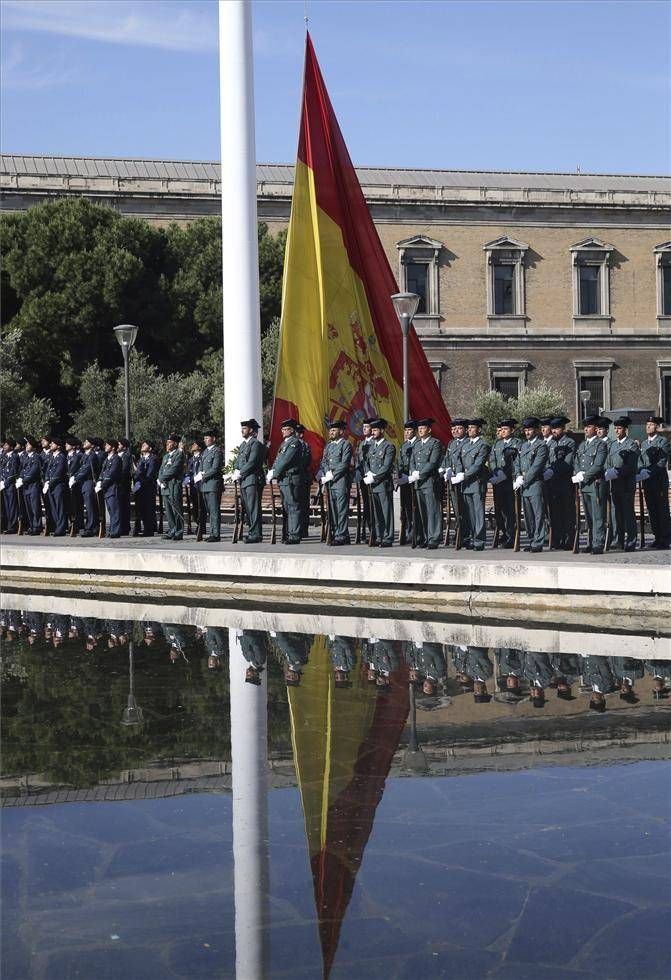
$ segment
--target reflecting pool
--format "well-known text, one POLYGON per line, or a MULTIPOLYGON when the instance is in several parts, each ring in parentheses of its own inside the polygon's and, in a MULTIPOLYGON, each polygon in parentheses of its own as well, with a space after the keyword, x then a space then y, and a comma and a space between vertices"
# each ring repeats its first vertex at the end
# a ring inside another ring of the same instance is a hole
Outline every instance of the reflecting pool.
POLYGON ((512 978, 667 978, 671 913, 670 653, 668 636, 553 631, 513 624, 349 618, 343 614, 129 602, 5 593, 0 614, 2 645, 3 980, 194 978, 512 978))

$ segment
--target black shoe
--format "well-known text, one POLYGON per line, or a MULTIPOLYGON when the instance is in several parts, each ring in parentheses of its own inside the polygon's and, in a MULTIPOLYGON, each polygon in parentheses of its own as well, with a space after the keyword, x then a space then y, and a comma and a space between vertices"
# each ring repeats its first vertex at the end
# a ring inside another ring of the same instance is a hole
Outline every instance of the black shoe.
POLYGON ((543 551, 543 547, 541 546, 534 546, 529 549, 532 553, 539 553, 543 551))
POLYGON ((527 546, 525 546, 522 550, 525 552, 530 552, 533 550, 531 546, 529 545, 527 546))
POLYGON ((116 539, 120 538, 121 535, 119 534, 107 534, 106 537, 110 539, 116 539))
POLYGON ((591 554, 596 555, 603 555, 604 553, 604 549, 602 548, 592 548, 591 550, 591 554))
POLYGON ((482 546, 473 546, 472 550, 476 551, 477 552, 482 552, 485 550, 484 546, 480 545, 482 546))
POLYGON ((92 531, 82 531, 79 535, 80 537, 85 538, 92 537, 96 536, 96 532, 92 531))
POLYGON ((629 553, 634 552, 637 550, 637 545, 638 544, 635 543, 625 546, 624 551, 629 553))
POLYGON ((288 538, 286 542, 287 545, 298 545, 302 542, 300 538, 293 538, 295 539, 288 538))
POLYGON ((593 553, 593 549, 590 545, 589 547, 585 547, 580 549, 580 553, 583 554, 591 554, 593 553))
POLYGON ((392 542, 382 542, 380 545, 381 548, 390 548, 394 545, 393 544, 392 542))
POLYGON ((263 539, 261 538, 250 538, 248 537, 244 539, 244 543, 249 544, 263 543, 263 539))
POLYGON ((154 532, 146 532, 139 536, 149 538, 153 538, 154 536, 154 532))
POLYGON ((177 536, 173 536, 172 539, 174 541, 182 541, 183 539, 183 535, 179 535, 177 536))
POLYGON ((614 544, 609 546, 608 551, 611 552, 622 552, 625 550, 621 545, 617 544, 614 544))
POLYGON ((218 536, 209 536, 204 540, 207 542, 213 543, 220 542, 221 538, 218 536))
POLYGON ((173 540, 174 538, 175 537, 171 534, 163 534, 162 536, 162 540, 173 540))

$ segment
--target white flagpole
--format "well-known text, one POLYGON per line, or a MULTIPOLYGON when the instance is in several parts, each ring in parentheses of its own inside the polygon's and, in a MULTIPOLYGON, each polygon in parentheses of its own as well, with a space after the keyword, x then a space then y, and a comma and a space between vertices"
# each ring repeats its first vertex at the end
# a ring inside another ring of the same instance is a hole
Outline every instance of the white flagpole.
POLYGON ((256 170, 251 3, 247 0, 219 0, 222 244, 223 330, 225 402, 225 456, 228 461, 232 451, 240 442, 240 420, 253 417, 262 423, 262 408, 256 181, 256 170))

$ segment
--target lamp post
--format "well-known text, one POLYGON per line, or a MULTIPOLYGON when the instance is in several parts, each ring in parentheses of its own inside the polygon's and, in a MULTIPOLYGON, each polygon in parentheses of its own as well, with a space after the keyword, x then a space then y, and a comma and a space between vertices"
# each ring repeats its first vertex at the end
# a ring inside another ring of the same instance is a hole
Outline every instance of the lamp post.
POLYGON ((124 709, 121 721, 121 725, 128 727, 136 727, 141 725, 143 721, 143 713, 141 707, 137 704, 134 692, 134 644, 132 640, 129 641, 129 692, 127 698, 127 705, 124 709))
POLYGON ((130 441, 130 402, 129 379, 129 360, 130 350, 133 346, 135 342, 138 330, 137 326, 129 324, 125 324, 114 327, 114 331, 123 353, 124 363, 125 414, 125 438, 130 441))
POLYGON ((587 404, 590 398, 591 392, 586 389, 581 389, 579 393, 580 398, 582 405, 582 418, 585 419, 587 412, 587 404))
POLYGON ((420 298, 417 294, 405 292, 392 295, 391 299, 400 323, 403 336, 403 423, 409 418, 409 379, 408 356, 408 341, 410 326, 419 306, 420 298))
POLYGON ((429 768, 425 755, 418 740, 416 724, 416 713, 415 690, 414 684, 410 681, 409 686, 410 716, 410 735, 407 747, 403 757, 403 768, 417 772, 427 772, 429 768))

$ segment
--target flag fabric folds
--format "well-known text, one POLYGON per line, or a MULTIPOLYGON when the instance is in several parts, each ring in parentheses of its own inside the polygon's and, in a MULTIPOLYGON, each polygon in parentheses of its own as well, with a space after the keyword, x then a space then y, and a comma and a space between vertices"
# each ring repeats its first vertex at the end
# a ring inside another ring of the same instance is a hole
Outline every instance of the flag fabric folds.
MULTIPOLYGON (((293 416, 303 424, 315 458, 319 460, 324 442, 324 418, 347 418, 349 435, 360 436, 363 418, 379 415, 389 420, 388 436, 397 443, 402 439, 402 335, 390 296, 399 290, 369 212, 331 104, 308 33, 307 37, 302 111, 291 215, 286 245, 279 352, 271 433, 273 447, 280 443, 280 422, 293 416)), ((409 337, 410 409, 413 416, 436 418, 435 434, 445 442, 450 434, 450 420, 432 372, 414 329, 409 337)))

